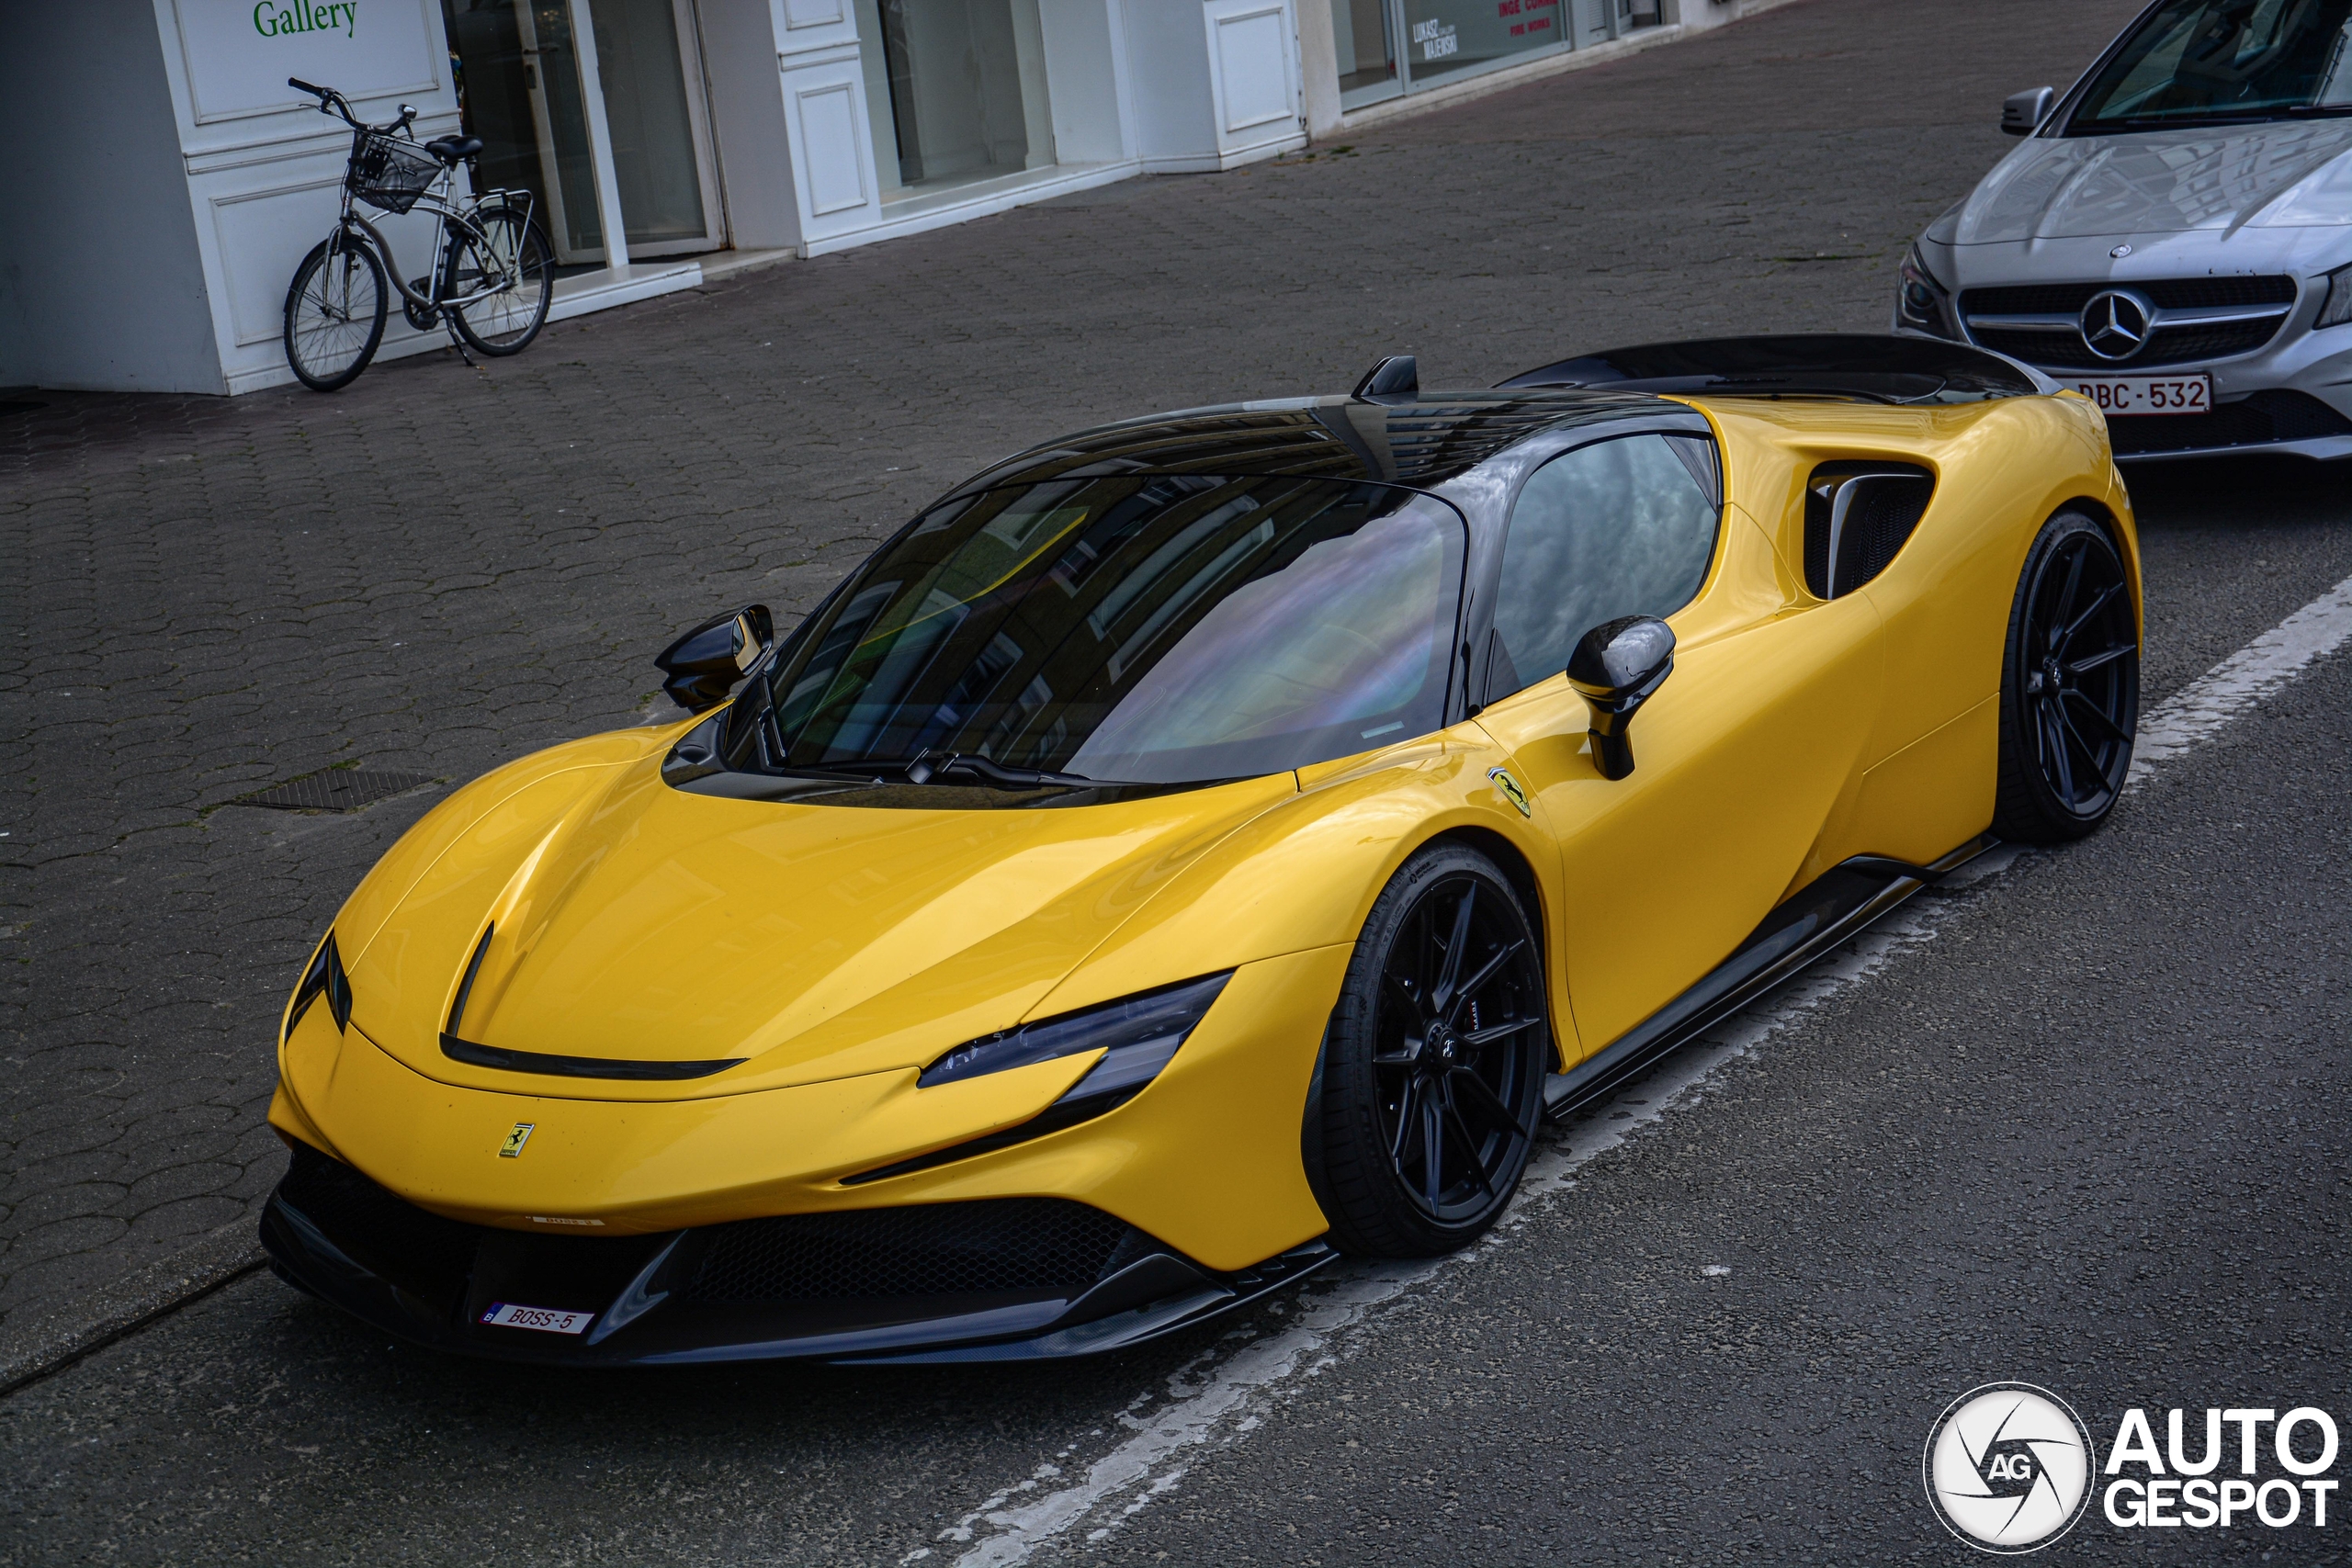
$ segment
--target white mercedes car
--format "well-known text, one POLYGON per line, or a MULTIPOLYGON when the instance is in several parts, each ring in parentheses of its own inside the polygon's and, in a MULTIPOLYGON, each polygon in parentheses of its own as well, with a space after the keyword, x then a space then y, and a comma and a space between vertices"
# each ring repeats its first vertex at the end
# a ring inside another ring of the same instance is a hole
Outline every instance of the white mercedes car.
POLYGON ((1894 313, 1896 331, 1968 342, 2037 367, 2098 402, 2109 414, 2116 457, 2126 461, 2253 449, 2326 458, 2352 456, 2352 0, 2155 0, 2064 94, 2045 86, 2008 99, 2003 129, 2027 139, 1917 241, 1903 265, 1894 313))

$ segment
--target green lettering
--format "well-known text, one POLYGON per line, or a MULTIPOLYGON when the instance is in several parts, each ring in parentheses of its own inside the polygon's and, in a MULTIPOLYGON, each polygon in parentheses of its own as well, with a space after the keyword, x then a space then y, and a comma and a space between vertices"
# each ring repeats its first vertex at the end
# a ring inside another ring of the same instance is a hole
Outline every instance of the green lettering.
POLYGON ((346 37, 356 37, 356 16, 357 0, 345 0, 344 7, 346 18, 346 37))
POLYGON ((269 25, 264 27, 264 15, 271 10, 270 0, 259 0, 254 10, 253 18, 257 33, 265 37, 274 37, 277 33, 277 18, 273 16, 269 17, 269 25))

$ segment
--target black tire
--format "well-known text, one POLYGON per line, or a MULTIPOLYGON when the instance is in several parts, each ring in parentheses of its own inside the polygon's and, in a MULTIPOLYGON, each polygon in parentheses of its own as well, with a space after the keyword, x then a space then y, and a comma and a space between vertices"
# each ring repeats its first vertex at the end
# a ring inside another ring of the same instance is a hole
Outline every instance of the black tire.
POLYGON ((551 301, 553 262, 550 249, 541 232, 517 209, 502 207, 480 211, 476 220, 493 253, 485 257, 480 242, 459 230, 451 247, 443 297, 463 297, 502 276, 512 276, 511 286, 469 305, 447 308, 461 337, 476 351, 493 357, 517 354, 536 338, 547 320, 551 301))
POLYGON ((305 386, 321 392, 336 390, 349 384, 367 367, 379 345, 386 324, 390 289, 384 269, 372 246, 339 233, 313 247, 296 270, 284 308, 284 344, 289 366, 305 386))
POLYGON ((1375 903, 1357 942, 1325 1040, 1314 1177, 1337 1246, 1351 1254, 1388 1257, 1432 1257, 1465 1247, 1487 1230, 1505 1210, 1531 1156, 1552 1048, 1538 946, 1515 890, 1490 860, 1465 846, 1442 843, 1419 852, 1400 868, 1375 903))
POLYGON ((2044 525, 2029 550, 2013 601, 2005 649, 2000 693, 1998 773, 1994 832, 2007 840, 2049 843, 2078 839, 2095 830, 2112 810, 2130 770, 2138 715, 2140 642, 2134 603, 2124 565, 2104 528, 2079 512, 2060 512, 2044 525))

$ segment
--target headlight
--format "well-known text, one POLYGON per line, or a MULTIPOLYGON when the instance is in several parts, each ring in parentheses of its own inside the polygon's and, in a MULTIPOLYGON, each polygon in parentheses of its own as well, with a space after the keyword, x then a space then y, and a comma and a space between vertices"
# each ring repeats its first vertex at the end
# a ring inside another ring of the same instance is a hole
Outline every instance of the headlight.
POLYGON ((1929 270, 1916 243, 1901 265, 1898 295, 1898 316, 1904 325, 1940 336, 1951 335, 1947 308, 1949 294, 1929 270))
POLYGON ((2326 274, 2327 293, 2315 326, 2321 329, 2352 322, 2352 265, 2326 274))
POLYGON ((288 1038, 312 1003, 324 997, 339 1032, 345 1029, 352 1009, 352 991, 331 931, 319 948, 298 986, 285 1032, 288 1038))
POLYGON ((1057 1104, 1126 1097, 1146 1085, 1166 1066, 1230 979, 1230 971, 1077 1012, 1030 1023, 960 1045, 932 1064, 918 1077, 921 1087, 931 1087, 1100 1049, 1106 1054, 1057 1104))

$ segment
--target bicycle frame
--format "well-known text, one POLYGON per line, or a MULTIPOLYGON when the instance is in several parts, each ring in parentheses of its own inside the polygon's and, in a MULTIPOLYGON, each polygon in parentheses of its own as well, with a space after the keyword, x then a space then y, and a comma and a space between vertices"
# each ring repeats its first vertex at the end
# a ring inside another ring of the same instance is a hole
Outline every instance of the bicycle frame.
POLYGON ((420 310, 434 312, 471 304, 512 285, 511 269, 492 285, 464 295, 444 297, 441 293, 453 225, 477 243, 484 256, 497 256, 485 231, 475 218, 496 198, 504 206, 517 208, 526 226, 531 220, 532 193, 496 189, 485 192, 462 208, 450 201, 447 194, 454 183, 455 168, 451 165, 415 203, 435 214, 434 264, 424 276, 428 293, 417 294, 402 275, 389 240, 368 217, 356 210, 357 197, 346 187, 342 193, 342 213, 337 231, 371 243, 384 261, 390 283, 404 301, 420 310))

